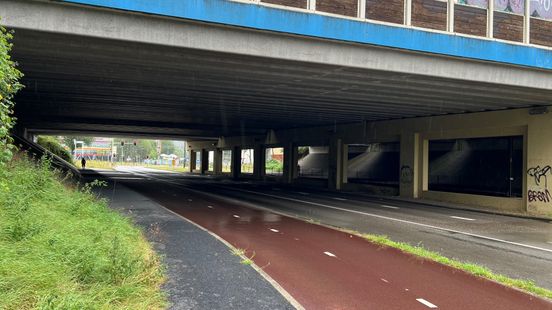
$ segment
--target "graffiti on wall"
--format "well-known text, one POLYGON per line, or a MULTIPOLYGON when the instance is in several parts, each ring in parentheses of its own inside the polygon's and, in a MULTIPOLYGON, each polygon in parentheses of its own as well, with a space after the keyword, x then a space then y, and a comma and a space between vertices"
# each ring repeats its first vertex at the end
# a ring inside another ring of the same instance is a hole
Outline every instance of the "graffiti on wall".
POLYGON ((400 171, 400 179, 401 183, 412 183, 413 179, 413 171, 411 167, 407 165, 402 165, 400 171))
POLYGON ((532 181, 537 188, 528 190, 527 194, 529 202, 543 202, 548 203, 552 201, 552 196, 547 187, 547 178, 552 172, 552 167, 548 165, 542 167, 538 166, 529 168, 527 171, 528 176, 530 176, 532 181))

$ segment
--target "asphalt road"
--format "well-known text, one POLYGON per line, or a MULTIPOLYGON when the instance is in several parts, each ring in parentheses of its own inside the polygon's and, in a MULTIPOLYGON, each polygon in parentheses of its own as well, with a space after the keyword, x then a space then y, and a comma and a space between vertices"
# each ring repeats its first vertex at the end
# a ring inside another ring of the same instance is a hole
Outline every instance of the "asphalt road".
MULTIPOLYGON (((386 308, 414 308, 428 305, 416 299, 422 299, 446 309, 484 309, 487 301, 503 303, 511 296, 517 296, 515 291, 510 290, 503 296, 504 288, 480 280, 464 286, 464 280, 474 278, 449 271, 423 270, 430 265, 410 260, 409 268, 386 268, 384 262, 392 262, 397 253, 383 258, 370 257, 374 251, 368 243, 358 238, 316 225, 312 225, 263 210, 314 220, 326 224, 374 234, 385 234, 393 240, 419 244, 453 258, 485 265, 494 271, 518 278, 532 279, 540 285, 551 289, 552 226, 549 222, 427 206, 389 200, 378 200, 359 195, 330 193, 322 191, 286 188, 276 185, 213 180, 208 178, 166 173, 135 168, 106 175, 119 182, 123 182, 177 212, 247 250, 250 255, 255 254, 254 261, 260 266, 268 265, 266 271, 270 273, 303 304, 309 307, 330 306, 333 299, 340 302, 333 305, 358 309, 359 295, 364 303, 369 296, 384 298, 386 308), (287 239, 267 241, 266 234, 276 236, 281 235, 266 229, 267 224, 285 226, 286 235, 293 231, 294 239, 287 239), (346 260, 337 265, 318 263, 318 267, 310 267, 314 261, 322 261, 317 255, 346 260), (426 274, 455 276, 438 280, 446 282, 437 285, 434 278, 424 278, 426 274), (374 279, 385 284, 383 288, 376 288, 364 281, 374 279), (212 215, 215 202, 224 206, 216 217, 212 215), (341 275, 341 279, 332 279, 324 270, 336 270, 332 273, 341 275), (294 244, 295 238, 303 241, 306 235, 313 239, 304 244, 294 244), (347 297, 346 287, 363 294, 347 297), (424 297, 398 293, 399 287, 424 297), (250 225, 255 218, 263 218, 262 225, 250 225), (394 287, 391 291, 385 286, 392 282, 394 287), (324 251, 318 246, 325 246, 332 251, 324 251), (305 283, 301 283, 300 278, 310 279, 305 283), (370 287, 367 292, 362 291, 363 286, 370 287), (310 270, 306 278, 303 270, 310 270), (260 240, 255 241, 258 236, 265 236, 260 240), (380 273, 374 278, 374 270, 380 273), (424 283, 433 283, 428 288, 424 283), (301 275, 299 279, 290 276, 301 275), (265 249, 267 242, 272 245, 265 249), (352 282, 356 288, 349 287, 352 282)), ((503 304, 502 309, 520 309, 521 304, 503 304)), ((550 304, 530 304, 530 309, 549 308, 550 304)), ((380 254, 393 251, 375 251, 380 254)))

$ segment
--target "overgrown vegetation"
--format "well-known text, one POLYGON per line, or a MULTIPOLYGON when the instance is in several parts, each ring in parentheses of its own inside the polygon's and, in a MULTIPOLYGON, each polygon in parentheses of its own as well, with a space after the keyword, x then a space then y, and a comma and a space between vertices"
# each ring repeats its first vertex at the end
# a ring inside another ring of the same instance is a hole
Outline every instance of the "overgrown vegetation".
POLYGON ((52 153, 58 156, 69 163, 72 163, 72 157, 70 153, 54 138, 49 136, 39 136, 36 142, 52 153))
POLYGON ((407 243, 393 241, 382 235, 364 234, 355 231, 345 230, 346 232, 360 236, 376 244, 388 247, 396 248, 402 251, 416 256, 421 258, 430 260, 465 271, 476 276, 492 280, 507 286, 517 288, 545 298, 552 299, 552 291, 538 286, 532 280, 527 280, 513 279, 506 276, 494 273, 487 268, 473 263, 462 262, 448 258, 436 252, 428 250, 420 246, 413 246, 407 243))
POLYGON ((165 296, 160 289, 164 277, 159 258, 144 238, 140 230, 134 227, 128 219, 110 210, 104 201, 98 199, 91 192, 91 185, 86 185, 80 190, 70 189, 63 185, 57 172, 52 172, 48 160, 43 160, 37 164, 24 157, 7 162, 0 180, 6 184, 5 190, 0 191, 0 309, 160 309, 166 306, 165 296))
MULTIPOLYGON (((22 86, 18 81, 22 76, 21 72, 16 67, 16 63, 11 60, 9 53, 12 47, 10 41, 13 35, 4 28, 0 26, 0 177, 4 172, 6 163, 11 159, 15 147, 12 144, 12 139, 10 136, 10 131, 15 124, 15 119, 13 116, 14 103, 12 99, 15 94, 22 86)), ((0 189, 7 185, 0 182, 0 189)))

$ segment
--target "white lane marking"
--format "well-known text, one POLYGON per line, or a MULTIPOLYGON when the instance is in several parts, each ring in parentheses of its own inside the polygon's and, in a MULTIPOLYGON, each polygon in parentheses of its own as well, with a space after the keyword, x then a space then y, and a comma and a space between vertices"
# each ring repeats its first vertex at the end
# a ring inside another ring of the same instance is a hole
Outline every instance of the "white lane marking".
POLYGON ((294 238, 295 241, 299 241, 299 238, 294 238))
POLYGON ((434 309, 438 308, 437 306, 426 300, 421 298, 417 298, 416 300, 421 303, 430 308, 434 309))
POLYGON ((210 209, 213 209, 213 206, 208 205, 207 207, 210 209))
POLYGON ((548 249, 530 245, 505 240, 471 233, 450 229, 432 225, 426 224, 390 217, 354 210, 308 201, 287 197, 273 195, 269 194, 246 190, 233 188, 232 190, 245 192, 270 197, 285 200, 308 204, 331 209, 358 214, 369 216, 377 218, 409 224, 429 228, 448 232, 452 233, 461 234, 481 239, 503 243, 547 252, 552 253, 552 249, 548 249))
POLYGON ((332 197, 332 199, 340 201, 347 201, 347 199, 338 197, 332 197))
POLYGON ((188 199, 189 203, 190 202, 194 201, 192 199, 188 199))
POLYGON ((547 243, 552 244, 552 241, 548 241, 547 243))
POLYGON ((238 218, 239 218, 241 217, 237 215, 233 215, 233 217, 238 218))
POLYGON ((386 283, 389 283, 389 281, 383 278, 381 278, 381 282, 382 281, 386 283))
POLYGON ((391 209, 399 209, 401 208, 393 206, 385 205, 379 205, 379 207, 391 209))
MULTIPOLYGON (((232 188, 232 190, 245 192, 270 197, 285 200, 298 202, 337 210, 369 216, 387 220, 399 222, 433 229, 470 236, 476 238, 492 241, 528 248, 552 253, 552 249, 548 249, 510 241, 476 234, 450 229, 427 224, 419 223, 411 221, 394 218, 370 213, 347 209, 303 200, 279 196, 247 190, 232 188)), ((203 191, 197 190, 193 190, 179 183, 157 178, 154 178, 157 180, 185 188, 190 191, 206 193, 203 191)), ((147 176, 143 173, 131 172, 132 174, 142 176, 147 176)), ((221 188, 225 186, 217 186, 221 188)), ((548 243, 552 244, 552 242, 548 243)))
POLYGON ((463 220, 470 221, 475 221, 475 219, 468 218, 455 216, 450 216, 451 218, 463 220))
POLYGON ((298 194, 305 195, 309 195, 309 193, 303 192, 297 192, 298 194))
POLYGON ((280 231, 276 229, 271 229, 269 230, 275 233, 278 233, 280 231))
POLYGON ((336 257, 336 255, 330 252, 326 251, 325 250, 324 254, 331 257, 336 257))

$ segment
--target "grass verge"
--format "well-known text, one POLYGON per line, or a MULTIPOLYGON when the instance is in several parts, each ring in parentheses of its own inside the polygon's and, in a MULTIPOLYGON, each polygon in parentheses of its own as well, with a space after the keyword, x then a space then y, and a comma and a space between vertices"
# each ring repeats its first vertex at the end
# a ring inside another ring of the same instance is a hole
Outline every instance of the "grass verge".
POLYGON ((166 297, 159 289, 164 280, 164 270, 157 255, 145 239, 141 231, 132 224, 130 220, 109 209, 104 201, 98 199, 92 194, 90 184, 78 190, 65 187, 57 172, 52 172, 47 160, 37 164, 25 158, 18 158, 9 163, 4 173, 0 174, 0 184, 4 184, 0 196, 0 309, 162 309, 167 306, 166 297))
POLYGON ((534 282, 530 280, 513 279, 503 275, 497 274, 485 267, 472 263, 463 262, 448 258, 436 252, 428 250, 420 246, 413 246, 407 243, 392 241, 386 236, 360 233, 356 231, 346 230, 341 229, 345 232, 359 236, 369 241, 378 245, 395 248, 420 258, 431 260, 469 273, 476 276, 491 280, 510 287, 516 288, 547 299, 552 299, 552 291, 538 286, 534 282))

